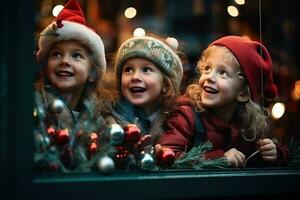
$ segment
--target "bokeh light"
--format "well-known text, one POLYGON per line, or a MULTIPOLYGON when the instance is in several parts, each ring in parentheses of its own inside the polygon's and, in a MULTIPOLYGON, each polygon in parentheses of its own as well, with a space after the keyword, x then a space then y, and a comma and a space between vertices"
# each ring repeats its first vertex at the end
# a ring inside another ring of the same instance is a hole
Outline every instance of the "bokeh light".
POLYGON ((272 116, 274 119, 278 119, 282 117, 285 112, 285 105, 283 104, 284 103, 278 102, 274 104, 271 111, 272 116))

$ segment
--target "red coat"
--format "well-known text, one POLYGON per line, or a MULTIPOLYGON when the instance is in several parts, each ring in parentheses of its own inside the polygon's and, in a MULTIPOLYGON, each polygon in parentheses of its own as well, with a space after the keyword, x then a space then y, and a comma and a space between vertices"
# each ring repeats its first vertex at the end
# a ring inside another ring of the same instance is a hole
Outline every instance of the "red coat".
MULTIPOLYGON (((205 154, 207 159, 223 157, 225 152, 231 148, 235 148, 243 153, 247 157, 256 151, 257 149, 256 141, 247 141, 242 137, 238 123, 229 124, 223 121, 219 118, 207 112, 201 112, 202 125, 205 130, 205 140, 213 144, 213 148, 205 154)), ((195 134, 195 112, 191 106, 184 105, 179 107, 178 110, 174 113, 172 117, 167 120, 166 129, 167 130, 160 138, 157 143, 170 148, 174 151, 177 157, 193 147, 193 141, 195 134)), ((277 152, 277 164, 287 161, 288 156, 288 152, 287 148, 277 143, 276 142, 277 152)), ((268 165, 261 158, 260 154, 258 154, 248 161, 247 166, 257 166, 268 165)))

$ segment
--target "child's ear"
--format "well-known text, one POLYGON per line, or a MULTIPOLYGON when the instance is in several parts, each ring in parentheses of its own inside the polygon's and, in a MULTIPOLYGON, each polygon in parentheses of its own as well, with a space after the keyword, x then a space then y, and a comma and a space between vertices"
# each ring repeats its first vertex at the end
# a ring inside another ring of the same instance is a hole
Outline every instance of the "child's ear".
POLYGON ((237 97, 237 100, 240 102, 246 102, 250 100, 250 92, 249 87, 244 87, 237 97))

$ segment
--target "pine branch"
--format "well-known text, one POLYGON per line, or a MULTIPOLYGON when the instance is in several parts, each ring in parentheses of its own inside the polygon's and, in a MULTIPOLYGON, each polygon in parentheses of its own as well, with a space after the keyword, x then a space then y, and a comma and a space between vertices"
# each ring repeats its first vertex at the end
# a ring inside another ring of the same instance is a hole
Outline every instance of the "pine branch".
POLYGON ((225 168, 229 166, 229 164, 225 158, 207 159, 205 159, 204 154, 206 152, 212 148, 212 144, 208 142, 200 144, 198 147, 193 147, 190 151, 185 154, 177 159, 175 161, 171 168, 176 169, 198 169, 217 168, 225 168))
POLYGON ((287 165, 285 166, 290 167, 299 167, 300 165, 300 143, 293 138, 291 138, 291 141, 289 143, 287 147, 290 155, 290 159, 287 165))

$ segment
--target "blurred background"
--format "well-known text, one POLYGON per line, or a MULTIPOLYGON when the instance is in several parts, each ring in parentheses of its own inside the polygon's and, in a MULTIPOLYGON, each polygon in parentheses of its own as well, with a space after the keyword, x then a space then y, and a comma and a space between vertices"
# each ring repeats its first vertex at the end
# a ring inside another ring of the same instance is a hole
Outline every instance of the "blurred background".
MULTIPOLYGON (((95 28, 105 43, 108 66, 107 74, 104 81, 106 87, 113 87, 113 82, 111 60, 119 45, 125 40, 135 35, 154 33, 164 37, 175 37, 179 43, 179 50, 185 54, 184 65, 185 77, 183 81, 182 92, 195 76, 195 69, 197 61, 201 53, 208 44, 215 39, 225 35, 239 35, 260 41, 268 48, 273 60, 274 80, 279 90, 278 98, 269 107, 272 118, 272 131, 281 141, 286 142, 293 138, 300 141, 300 78, 299 53, 297 36, 299 33, 297 13, 297 1, 288 0, 284 1, 259 0, 144 0, 79 0, 89 25, 95 28)), ((38 0, 36 4, 35 25, 36 35, 53 20, 67 0, 38 0)))

